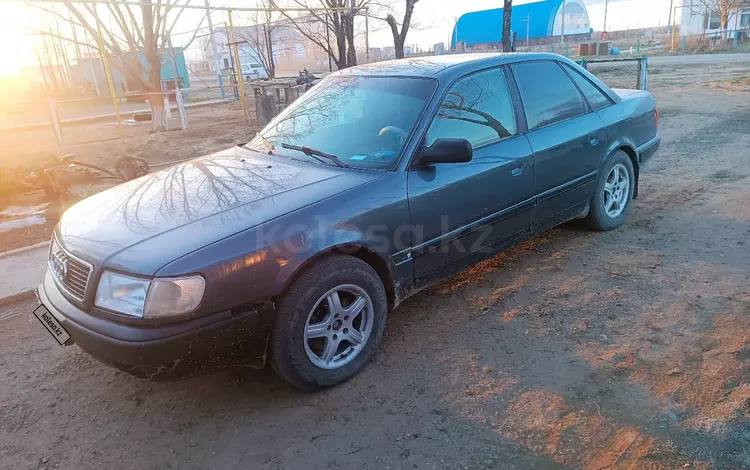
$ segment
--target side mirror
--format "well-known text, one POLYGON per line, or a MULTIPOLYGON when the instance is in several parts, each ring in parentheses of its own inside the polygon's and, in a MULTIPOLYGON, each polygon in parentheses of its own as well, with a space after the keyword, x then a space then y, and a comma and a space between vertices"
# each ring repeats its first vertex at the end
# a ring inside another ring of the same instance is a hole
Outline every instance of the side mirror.
POLYGON ((423 165, 438 163, 462 163, 471 161, 473 156, 473 150, 470 142, 464 139, 446 138, 442 138, 435 141, 431 146, 423 148, 419 155, 418 164, 423 165))

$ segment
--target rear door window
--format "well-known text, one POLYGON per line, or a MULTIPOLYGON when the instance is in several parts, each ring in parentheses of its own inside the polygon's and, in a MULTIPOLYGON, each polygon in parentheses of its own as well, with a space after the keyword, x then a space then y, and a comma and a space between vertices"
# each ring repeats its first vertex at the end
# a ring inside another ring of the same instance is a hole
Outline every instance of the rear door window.
POLYGON ((448 93, 442 103, 427 133, 427 146, 432 145, 438 138, 460 138, 468 140, 474 148, 493 143, 517 133, 514 110, 509 91, 505 74, 501 67, 472 74, 459 80, 448 93))
POLYGON ((530 131, 579 116, 584 114, 584 107, 581 95, 565 72, 553 61, 537 61, 513 64, 512 67, 521 96, 529 130, 530 131))
POLYGON ((594 111, 601 109, 612 104, 609 98, 597 87, 579 72, 572 67, 565 64, 563 65, 573 80, 584 95, 589 104, 594 111))

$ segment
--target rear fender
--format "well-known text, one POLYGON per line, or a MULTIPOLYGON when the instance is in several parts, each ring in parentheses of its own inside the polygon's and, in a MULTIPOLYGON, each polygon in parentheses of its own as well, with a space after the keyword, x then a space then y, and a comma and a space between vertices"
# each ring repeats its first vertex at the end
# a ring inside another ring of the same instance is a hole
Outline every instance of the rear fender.
POLYGON ((604 153, 603 157, 599 163, 599 170, 603 165, 616 151, 620 150, 624 152, 629 156, 633 166, 635 180, 634 185, 633 200, 638 197, 639 178, 640 166, 638 156, 635 145, 628 139, 623 137, 612 142, 604 153))

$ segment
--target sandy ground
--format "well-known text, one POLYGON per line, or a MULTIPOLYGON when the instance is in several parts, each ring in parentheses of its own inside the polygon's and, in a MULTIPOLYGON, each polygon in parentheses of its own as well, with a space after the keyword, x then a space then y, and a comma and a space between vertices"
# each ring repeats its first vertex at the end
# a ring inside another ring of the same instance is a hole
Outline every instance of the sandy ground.
POLYGON ((608 233, 592 233, 573 226, 560 227, 413 297, 391 314, 383 343, 371 364, 356 378, 331 390, 309 395, 293 389, 268 371, 225 371, 174 383, 148 383, 100 365, 76 347, 59 348, 32 315, 33 301, 0 308, 0 468, 352 468, 393 469, 568 468, 601 469, 750 468, 750 299, 748 283, 750 216, 748 166, 750 143, 750 94, 704 85, 707 81, 730 80, 748 69, 749 62, 729 61, 700 72, 689 64, 656 65, 650 83, 661 109, 663 147, 642 178, 641 192, 624 227, 608 233))

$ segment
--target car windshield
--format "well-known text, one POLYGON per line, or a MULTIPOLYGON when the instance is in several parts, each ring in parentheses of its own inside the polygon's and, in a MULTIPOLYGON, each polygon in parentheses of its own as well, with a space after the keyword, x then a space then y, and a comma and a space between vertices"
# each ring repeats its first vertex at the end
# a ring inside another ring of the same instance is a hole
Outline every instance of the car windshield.
POLYGON ((335 156, 346 165, 360 168, 389 169, 395 166, 414 127, 437 86, 435 79, 400 77, 368 77, 338 76, 325 79, 309 91, 278 116, 249 143, 249 147, 264 151, 273 148, 275 153, 297 157, 299 152, 283 148, 283 144, 305 148, 335 156))

